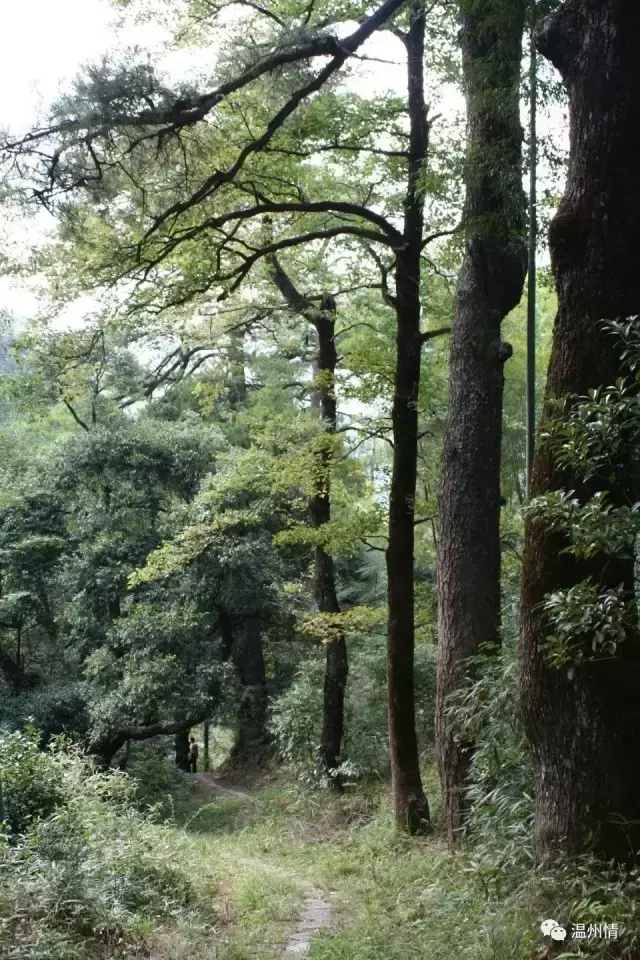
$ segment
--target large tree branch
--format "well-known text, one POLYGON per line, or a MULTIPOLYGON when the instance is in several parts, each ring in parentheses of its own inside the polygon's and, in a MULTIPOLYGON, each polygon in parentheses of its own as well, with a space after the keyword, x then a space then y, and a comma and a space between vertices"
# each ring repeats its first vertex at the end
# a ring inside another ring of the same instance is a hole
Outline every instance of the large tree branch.
MULTIPOLYGON (((366 220, 380 228, 383 232, 382 241, 394 246, 402 244, 402 235, 382 216, 360 204, 337 201, 297 202, 272 202, 266 200, 255 206, 233 210, 219 216, 206 218, 201 223, 173 234, 162 247, 162 259, 169 255, 179 245, 195 238, 207 230, 218 230, 230 223, 236 224, 265 215, 277 213, 334 213, 357 217, 366 220)), ((140 242, 137 249, 140 255, 153 230, 153 227, 140 242)))
POLYGON ((71 404, 63 395, 61 400, 75 421, 81 428, 87 432, 90 432, 90 429, 86 422, 80 418, 71 404))
POLYGON ((246 258, 242 266, 228 274, 219 278, 220 282, 232 281, 230 287, 219 296, 217 300, 224 300, 231 293, 237 289, 256 263, 261 259, 282 250, 318 240, 327 240, 342 235, 349 235, 367 239, 374 242, 389 243, 384 234, 350 225, 345 225, 323 230, 310 231, 308 233, 282 239, 265 245, 246 258))
POLYGON ((265 148, 276 133, 304 100, 320 90, 331 77, 342 67, 349 57, 363 43, 398 10, 405 0, 385 0, 385 3, 352 34, 338 44, 338 50, 328 65, 323 69, 307 84, 296 91, 276 114, 272 117, 262 135, 245 145, 234 163, 226 171, 215 171, 192 195, 188 200, 177 202, 156 218, 147 236, 167 221, 192 208, 214 193, 224 184, 232 182, 243 167, 249 156, 265 148))
POLYGON ((142 741, 163 735, 172 735, 185 731, 207 719, 210 714, 210 708, 203 708, 187 718, 173 721, 159 721, 144 726, 119 729, 101 740, 92 744, 90 752, 98 755, 107 765, 118 751, 128 741, 142 741))
POLYGON ((451 333, 451 326, 446 326, 435 329, 431 331, 427 331, 422 333, 420 338, 422 343, 426 343, 430 340, 443 335, 447 335, 451 333))
POLYGON ((295 285, 280 263, 275 253, 266 256, 274 284, 282 295, 287 304, 295 313, 303 316, 311 322, 314 313, 317 309, 311 301, 297 289, 295 285))
MULTIPOLYGON (((171 217, 195 205, 221 185, 232 181, 250 155, 264 148, 302 101, 318 91, 362 44, 400 9, 405 0, 384 0, 386 1, 351 34, 342 40, 328 34, 317 35, 288 49, 274 51, 214 90, 200 96, 180 99, 164 108, 149 108, 113 116, 106 121, 101 114, 95 112, 35 130, 18 140, 5 143, 4 150, 10 154, 28 153, 28 148, 60 135, 78 133, 77 137, 65 140, 49 158, 48 173, 52 186, 63 154, 72 148, 83 147, 90 153, 99 178, 102 172, 100 159, 93 153, 95 140, 108 139, 115 129, 153 127, 160 142, 185 127, 198 123, 226 98, 279 67, 320 57, 331 57, 330 62, 309 82, 297 90, 271 119, 263 133, 245 146, 232 166, 224 171, 217 171, 202 184, 189 200, 172 206, 155 220, 154 229, 171 217)), ((87 184, 87 174, 81 174, 71 187, 87 184)))

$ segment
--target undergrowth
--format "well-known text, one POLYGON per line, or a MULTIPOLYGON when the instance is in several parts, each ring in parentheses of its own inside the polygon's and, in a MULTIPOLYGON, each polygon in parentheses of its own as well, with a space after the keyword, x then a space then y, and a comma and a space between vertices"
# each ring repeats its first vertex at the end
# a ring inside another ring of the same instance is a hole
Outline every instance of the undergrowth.
MULTIPOLYGON (((310 891, 319 891, 333 911, 332 929, 313 935, 309 960, 541 960, 553 957, 635 960, 640 956, 640 877, 587 857, 562 863, 543 875, 535 870, 532 845, 533 809, 530 766, 518 716, 514 659, 508 648, 473 663, 469 683, 452 709, 462 737, 472 732, 476 743, 469 824, 460 852, 450 855, 440 838, 437 775, 432 764, 423 771, 437 829, 429 837, 407 838, 395 830, 388 785, 382 778, 348 787, 342 795, 306 787, 296 778, 265 776, 263 785, 254 782, 251 797, 217 797, 182 776, 172 795, 172 812, 140 809, 140 798, 149 796, 122 773, 96 773, 81 756, 60 746, 42 753, 33 734, 0 737, 5 827, 0 850, 0 954, 14 960, 112 960, 139 957, 168 960, 279 960, 310 891), (550 917, 570 931, 570 924, 617 924, 618 939, 555 943, 541 933, 540 923, 550 917)), ((167 785, 157 760, 148 758, 135 769, 141 776, 148 767, 164 792, 167 785)))
POLYGON ((4 824, 0 838, 0 955, 15 960, 81 960, 149 955, 157 931, 189 921, 208 931, 215 919, 209 906, 213 890, 210 877, 192 870, 196 850, 184 834, 181 838, 170 826, 155 822, 153 811, 143 813, 134 804, 135 783, 123 773, 97 773, 83 756, 60 743, 45 751, 38 750, 38 735, 33 731, 0 736, 0 769, 2 773, 4 824))

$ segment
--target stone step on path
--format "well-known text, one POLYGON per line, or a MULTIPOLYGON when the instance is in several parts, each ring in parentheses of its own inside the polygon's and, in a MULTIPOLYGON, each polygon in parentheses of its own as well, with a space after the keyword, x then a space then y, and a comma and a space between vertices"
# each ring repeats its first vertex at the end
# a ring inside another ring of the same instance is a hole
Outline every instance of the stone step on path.
POLYGON ((332 923, 332 910, 330 904, 324 900, 320 891, 314 890, 309 892, 305 900, 303 911, 296 931, 289 938, 285 947, 285 954, 293 954, 302 955, 308 953, 312 935, 320 930, 330 928, 332 923))

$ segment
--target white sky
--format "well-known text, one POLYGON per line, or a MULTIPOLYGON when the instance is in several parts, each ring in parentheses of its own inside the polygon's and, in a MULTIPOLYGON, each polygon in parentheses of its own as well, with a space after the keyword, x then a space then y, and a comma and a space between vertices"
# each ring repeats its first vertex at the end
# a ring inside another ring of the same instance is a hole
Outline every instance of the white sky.
MULTIPOLYGON (((83 61, 92 60, 115 43, 115 32, 108 26, 114 13, 104 0, 15 0, 3 10, 3 29, 0 41, 0 127, 17 134, 32 126, 47 106, 72 79, 83 61)), ((35 297, 21 285, 0 277, 0 308, 20 316, 32 314, 36 307, 35 297)), ((21 234, 16 226, 11 232, 17 238, 21 234)))

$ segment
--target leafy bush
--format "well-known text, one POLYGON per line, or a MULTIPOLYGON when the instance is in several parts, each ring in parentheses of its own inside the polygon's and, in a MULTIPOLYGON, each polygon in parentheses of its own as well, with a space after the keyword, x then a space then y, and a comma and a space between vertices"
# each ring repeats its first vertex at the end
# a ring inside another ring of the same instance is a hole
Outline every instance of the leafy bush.
MULTIPOLYGON (((345 727, 343 743, 343 764, 340 771, 346 780, 376 774, 385 775, 388 768, 387 702, 386 689, 386 656, 384 643, 371 637, 364 642, 350 644, 349 675, 345 699, 345 727)), ((324 672, 324 656, 318 655, 301 664, 291 687, 273 703, 270 727, 280 757, 306 780, 315 778, 321 732, 324 672)), ((433 742, 433 721, 435 697, 435 648, 419 644, 416 648, 416 694, 418 731, 422 750, 431 749, 433 742)))
POLYGON ((32 732, 27 735, 12 734, 1 739, 6 801, 14 811, 11 836, 0 840, 0 954, 19 960, 72 960, 99 957, 123 957, 147 953, 143 941, 157 920, 170 920, 186 910, 204 909, 204 889, 189 877, 190 847, 186 836, 157 823, 134 807, 135 784, 124 772, 97 773, 81 755, 60 747, 38 754, 36 735, 32 732), (26 799, 22 798, 21 789, 27 788, 26 799))
MULTIPOLYGON (((469 811, 462 854, 453 861, 447 859, 435 873, 433 885, 424 890, 421 898, 432 929, 445 930, 453 917, 474 917, 474 939, 490 946, 490 954, 471 946, 469 956, 529 957, 541 941, 539 925, 544 917, 556 917, 565 927, 571 923, 617 924, 620 932, 616 953, 609 953, 610 941, 581 942, 576 957, 635 957, 640 941, 638 906, 640 891, 640 870, 605 863, 590 854, 570 859, 560 858, 543 872, 534 869, 533 831, 534 819, 532 769, 520 719, 515 649, 508 643, 498 651, 489 650, 468 662, 468 685, 451 701, 450 716, 462 740, 474 743, 468 799, 469 811)), ((437 957, 441 934, 430 945, 432 954, 437 957)), ((467 955, 461 947, 458 956, 467 955)))
POLYGON ((191 785, 188 779, 177 766, 175 760, 175 745, 173 737, 156 737, 150 740, 131 744, 126 763, 126 773, 135 783, 135 805, 141 809, 156 807, 162 811, 169 811, 173 803, 173 799, 187 789, 191 785))
POLYGON ((54 677, 44 684, 16 696, 11 689, 0 690, 0 726, 5 726, 9 729, 19 729, 31 722, 35 725, 40 733, 41 744, 45 744, 58 735, 68 735, 76 739, 85 737, 88 730, 87 701, 88 691, 85 683, 81 681, 70 681, 54 677))
POLYGON ((62 800, 64 793, 62 770, 51 752, 42 752, 39 748, 40 733, 30 726, 25 733, 6 733, 0 736, 0 785, 2 800, 0 811, 0 821, 4 821, 5 829, 13 836, 24 833, 32 823, 51 814, 62 800))

